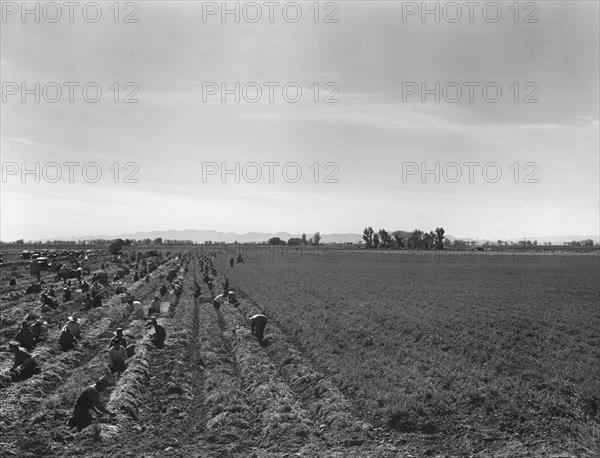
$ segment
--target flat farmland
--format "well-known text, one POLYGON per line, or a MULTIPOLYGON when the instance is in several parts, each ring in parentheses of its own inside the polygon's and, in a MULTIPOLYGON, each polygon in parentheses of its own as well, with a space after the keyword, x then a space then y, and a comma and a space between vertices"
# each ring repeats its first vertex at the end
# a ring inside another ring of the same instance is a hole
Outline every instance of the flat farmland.
POLYGON ((284 331, 310 362, 329 377, 351 401, 357 413, 377 425, 404 437, 417 436, 426 442, 424 454, 496 456, 548 456, 554 452, 586 457, 599 453, 600 353, 600 257, 595 255, 499 256, 487 260, 481 255, 466 255, 451 263, 450 258, 392 253, 340 253, 325 258, 308 251, 289 252, 286 261, 277 248, 268 255, 230 267, 228 255, 220 255, 216 261, 221 275, 228 277, 239 296, 264 311, 274 325, 284 331))

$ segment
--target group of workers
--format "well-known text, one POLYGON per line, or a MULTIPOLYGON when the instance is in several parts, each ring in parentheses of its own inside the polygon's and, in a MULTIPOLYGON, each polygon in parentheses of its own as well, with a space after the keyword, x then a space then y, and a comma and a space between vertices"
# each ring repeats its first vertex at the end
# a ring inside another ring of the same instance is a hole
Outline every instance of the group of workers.
MULTIPOLYGON (((31 325, 26 321, 22 322, 22 327, 17 334, 14 341, 9 342, 9 347, 16 357, 11 371, 18 372, 18 379, 24 380, 41 371, 34 358, 29 352, 35 347, 36 343, 44 339, 46 322, 38 319, 31 325)), ((105 408, 100 401, 99 393, 103 392, 109 384, 109 379, 105 376, 99 379, 95 384, 87 387, 82 391, 75 404, 72 417, 68 422, 68 426, 76 428, 80 431, 91 424, 93 420, 91 413, 92 409, 99 413, 105 413, 112 416, 117 415, 105 408)), ((108 368, 113 373, 126 371, 127 361, 135 352, 135 344, 128 345, 121 327, 114 331, 113 336, 108 345, 108 368)), ((73 350, 81 336, 81 329, 78 316, 75 312, 68 320, 62 329, 59 341, 60 346, 63 351, 73 350)), ((160 313, 160 295, 155 295, 148 309, 148 321, 145 325, 155 328, 150 340, 158 348, 163 348, 166 337, 166 331, 157 321, 155 314, 160 313)), ((264 314, 255 314, 249 318, 251 333, 262 345, 264 342, 264 334, 268 319, 264 314)), ((237 306, 238 302, 234 292, 229 289, 229 281, 226 277, 222 284, 224 292, 214 297, 213 304, 217 309, 227 299, 229 303, 237 306)), ((216 271, 210 262, 202 262, 202 267, 205 275, 204 279, 212 292, 212 279, 209 275, 209 271, 216 276, 216 271)), ((134 305, 134 315, 138 318, 143 318, 143 309, 140 302, 130 298, 129 303, 134 305)), ((201 285, 195 280, 193 289, 195 298, 201 297, 201 285)), ((181 294, 181 284, 176 281, 175 292, 181 294)), ((163 296, 166 292, 164 284, 160 292, 163 296)))
POLYGON ((13 380, 24 380, 41 371, 40 370, 34 358, 29 352, 33 350, 37 344, 45 339, 47 322, 37 318, 31 325, 26 319, 21 323, 21 327, 15 336, 13 340, 9 342, 9 351, 13 352, 14 356, 14 363, 10 371, 13 380))
MULTIPOLYGON (((47 333, 47 322, 30 313, 22 323, 13 340, 9 341, 9 349, 14 355, 14 364, 10 370, 13 381, 24 380, 41 371, 36 361, 36 357, 30 353, 35 348, 36 344, 46 339, 47 333), (29 324, 32 318, 34 323, 29 324)), ((102 298, 105 290, 96 280, 90 285, 79 277, 72 286, 71 280, 64 279, 63 298, 65 302, 72 300, 72 291, 79 289, 84 293, 83 306, 80 311, 102 306, 102 298)), ((118 329, 109 346, 109 367, 113 372, 124 370, 124 361, 133 354, 134 345, 127 346, 122 334, 122 329, 118 329), (117 347, 115 351, 111 351, 113 347, 117 347)), ((62 328, 58 339, 58 343, 61 350, 66 352, 76 348, 81 337, 80 318, 74 312, 62 328)), ((153 326, 155 331, 150 341, 159 348, 163 348, 166 337, 166 333, 163 327, 159 325, 154 314, 160 313, 160 299, 157 304, 154 300, 148 314, 149 320, 146 326, 153 326)), ((56 297, 57 295, 53 285, 42 289, 40 284, 40 299, 42 303, 41 312, 56 310, 60 304, 56 297)), ((142 312, 135 318, 143 318, 143 310, 140 302, 129 299, 131 303, 142 312)), ((180 289, 181 285, 177 282, 176 287, 180 289)))
MULTIPOLYGON (((13 366, 11 370, 12 377, 15 381, 24 380, 39 372, 39 368, 34 358, 30 353, 40 341, 45 340, 47 331, 45 321, 38 319, 31 325, 25 319, 13 340, 9 342, 9 350, 13 352, 15 356, 13 366)), ((108 346, 108 367, 113 372, 123 372, 126 368, 126 360, 134 354, 135 345, 127 345, 122 328, 117 328, 108 346)), ((64 352, 75 349, 81 337, 80 318, 74 313, 62 328, 59 338, 60 349, 64 352)), ((155 329, 150 341, 158 348, 163 348, 166 337, 166 331, 157 321, 156 316, 150 316, 146 325, 155 329)))
MULTIPOLYGON (((226 276, 222 283, 223 292, 215 296, 213 300, 213 305, 215 309, 219 309, 221 305, 227 300, 231 304, 235 306, 240 305, 234 291, 230 289, 230 284, 229 280, 226 276)), ((264 344, 264 332, 269 319, 264 314, 256 314, 248 318, 251 329, 251 334, 256 337, 261 344, 264 344)), ((213 289, 213 280, 209 274, 218 275, 214 267, 211 259, 203 256, 199 261, 200 267, 204 275, 204 281, 208 286, 211 293, 213 289)), ((197 298, 201 295, 201 286, 195 279, 194 284, 194 297, 197 298)), ((244 263, 243 257, 239 253, 235 262, 240 263, 244 263)), ((234 264, 234 258, 230 257, 230 264, 232 268, 234 264)))

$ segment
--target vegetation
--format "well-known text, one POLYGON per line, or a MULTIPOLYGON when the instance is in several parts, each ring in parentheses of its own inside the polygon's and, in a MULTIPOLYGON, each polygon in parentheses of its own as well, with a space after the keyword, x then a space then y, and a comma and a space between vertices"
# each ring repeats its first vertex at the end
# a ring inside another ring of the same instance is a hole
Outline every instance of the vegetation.
POLYGON ((443 250, 445 245, 444 228, 437 228, 429 233, 416 229, 412 232, 397 231, 390 233, 384 229, 380 229, 376 232, 369 226, 363 230, 362 238, 367 248, 383 248, 387 249, 392 248, 429 249, 443 250))
POLYGON ((525 445, 542 444, 561 450, 569 443, 573 454, 583 453, 576 444, 587 443, 581 431, 594 431, 600 420, 600 366, 600 342, 597 331, 599 319, 596 257, 575 256, 541 257, 537 263, 515 263, 508 255, 503 262, 456 263, 396 262, 388 256, 377 257, 346 254, 336 264, 314 263, 309 255, 294 263, 260 261, 248 269, 234 269, 229 276, 234 284, 257 303, 296 339, 306 355, 333 379, 372 422, 404 432, 418 432, 436 435, 435 453, 465 454, 496 450, 513 440, 525 445))

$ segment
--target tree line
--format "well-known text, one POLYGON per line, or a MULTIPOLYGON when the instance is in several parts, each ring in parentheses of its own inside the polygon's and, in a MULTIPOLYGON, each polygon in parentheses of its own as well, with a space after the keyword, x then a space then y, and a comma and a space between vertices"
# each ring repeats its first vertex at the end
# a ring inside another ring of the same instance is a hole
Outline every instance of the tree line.
POLYGON ((266 244, 273 245, 297 245, 295 246, 304 245, 319 245, 322 238, 318 230, 309 240, 304 232, 300 238, 290 238, 287 242, 278 237, 273 237, 267 240, 266 244))
POLYGON ((364 228, 362 238, 367 248, 398 248, 421 249, 429 249, 444 250, 444 229, 440 227, 435 229, 435 231, 425 232, 417 228, 411 232, 401 231, 389 232, 384 229, 380 229, 376 233, 371 226, 364 228))

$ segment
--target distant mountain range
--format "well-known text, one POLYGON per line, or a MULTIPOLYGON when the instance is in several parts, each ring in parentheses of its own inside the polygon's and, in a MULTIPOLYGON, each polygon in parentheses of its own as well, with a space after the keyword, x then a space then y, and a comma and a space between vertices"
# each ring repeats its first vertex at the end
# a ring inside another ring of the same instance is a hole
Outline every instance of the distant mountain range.
MULTIPOLYGON (((286 242, 291 238, 300 238, 302 234, 293 234, 285 232, 270 233, 254 232, 240 234, 232 232, 223 232, 208 230, 197 230, 190 229, 186 230, 172 230, 128 233, 117 235, 89 235, 65 238, 61 237, 52 238, 41 240, 43 241, 58 240, 71 241, 95 239, 132 239, 136 240, 145 239, 149 239, 153 240, 159 238, 173 240, 190 240, 194 242, 203 243, 207 241, 229 243, 237 242, 240 243, 259 243, 267 240, 273 237, 278 237, 286 242)), ((321 234, 321 243, 337 243, 358 242, 363 237, 359 234, 346 233, 344 234, 321 234)), ((306 233, 307 239, 311 238, 314 233, 306 233)))
MULTIPOLYGON (((64 238, 59 237, 44 239, 42 241, 62 240, 67 241, 72 241, 96 239, 132 239, 136 240, 143 239, 154 239, 158 238, 174 240, 188 240, 199 243, 203 243, 207 241, 229 243, 237 242, 242 243, 261 243, 273 237, 278 237, 286 242, 291 238, 300 238, 302 234, 282 232, 272 233, 252 232, 240 234, 232 232, 222 232, 210 230, 201 230, 189 229, 187 230, 173 230, 127 233, 116 235, 88 235, 64 238)), ((549 236, 527 237, 527 240, 537 240, 539 245, 547 241, 557 245, 563 242, 578 241, 590 239, 597 243, 600 239, 598 235, 569 235, 565 236, 549 236)), ((362 234, 356 233, 335 233, 333 234, 321 234, 321 243, 356 243, 362 240, 362 234)), ((445 234, 446 239, 453 241, 457 239, 469 242, 478 240, 482 244, 487 239, 463 238, 445 234)), ((504 240, 516 242, 525 238, 503 239, 504 240)), ((313 233, 306 233, 307 238, 312 237, 313 233)), ((409 231, 393 231, 401 233, 409 231)), ((498 239, 490 240, 495 243, 498 239)))

